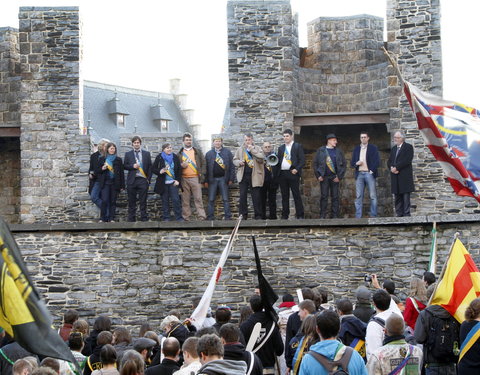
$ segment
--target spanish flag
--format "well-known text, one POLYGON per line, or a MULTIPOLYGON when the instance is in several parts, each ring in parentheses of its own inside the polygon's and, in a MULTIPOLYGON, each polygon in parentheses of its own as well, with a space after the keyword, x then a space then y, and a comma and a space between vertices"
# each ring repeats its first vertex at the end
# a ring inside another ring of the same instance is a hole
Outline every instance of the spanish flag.
POLYGON ((443 306, 458 322, 462 323, 465 319, 464 314, 466 309, 472 300, 480 296, 480 273, 471 256, 458 237, 454 242, 448 259, 444 268, 443 276, 439 281, 437 286, 431 298, 430 304, 443 306))
POLYGON ((0 262, 0 326, 19 344, 26 350, 41 357, 51 357, 66 360, 78 366, 71 352, 58 334, 52 327, 52 319, 34 286, 25 265, 22 260, 20 252, 5 222, 0 217, 0 249, 1 253, 0 262))

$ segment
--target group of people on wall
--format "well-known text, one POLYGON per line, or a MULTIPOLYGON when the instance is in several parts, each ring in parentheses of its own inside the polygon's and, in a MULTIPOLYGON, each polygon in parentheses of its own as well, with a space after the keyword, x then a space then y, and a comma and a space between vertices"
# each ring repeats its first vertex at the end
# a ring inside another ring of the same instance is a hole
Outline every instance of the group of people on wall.
MULTIPOLYGON (((117 155, 116 144, 103 140, 99 142, 97 151, 91 155, 89 175, 90 181, 89 191, 92 201, 101 209, 100 220, 104 222, 115 221, 117 195, 126 187, 128 202, 128 221, 137 221, 137 206, 139 206, 140 221, 148 221, 147 196, 152 174, 157 176, 153 191, 161 196, 163 220, 189 221, 192 217, 191 198, 194 203, 197 219, 202 220, 215 220, 215 199, 219 193, 223 202, 224 219, 229 221, 232 217, 229 199, 229 186, 236 180, 239 186, 239 214, 245 219, 249 217, 248 196, 249 191, 252 198, 254 219, 277 219, 277 192, 280 187, 282 206, 280 219, 288 219, 290 214, 290 191, 293 197, 296 219, 305 219, 305 213, 300 190, 300 180, 305 163, 304 149, 300 143, 294 141, 294 134, 289 128, 283 132, 283 143, 275 153, 271 142, 263 142, 262 146, 256 145, 252 134, 246 134, 242 145, 233 153, 223 145, 222 137, 213 138, 213 147, 205 155, 193 145, 193 136, 187 132, 182 137, 183 146, 176 154, 170 143, 165 143, 153 162, 151 153, 142 148, 142 139, 138 136, 132 137, 132 149, 126 153, 123 159, 117 155), (205 212, 202 196, 202 186, 208 188, 208 204, 205 212), (125 169, 128 173, 125 182, 125 169)), ((326 135, 326 144, 318 149, 313 160, 314 174, 320 185, 320 218, 338 218, 340 213, 339 184, 346 174, 347 164, 343 151, 337 146, 338 139, 334 133, 326 135), (331 212, 328 216, 328 201, 330 195, 331 212)), ((369 132, 361 131, 360 142, 353 151, 350 165, 355 169, 356 192, 355 205, 355 218, 361 218, 365 188, 368 188, 370 200, 370 217, 377 217, 377 206, 376 181, 380 160, 378 148, 370 142, 369 132)), ((395 197, 395 212, 397 216, 410 216, 410 194, 414 189, 412 161, 413 157, 413 146, 405 142, 405 135, 398 131, 393 136, 394 144, 387 163, 390 172, 392 193, 395 197)))

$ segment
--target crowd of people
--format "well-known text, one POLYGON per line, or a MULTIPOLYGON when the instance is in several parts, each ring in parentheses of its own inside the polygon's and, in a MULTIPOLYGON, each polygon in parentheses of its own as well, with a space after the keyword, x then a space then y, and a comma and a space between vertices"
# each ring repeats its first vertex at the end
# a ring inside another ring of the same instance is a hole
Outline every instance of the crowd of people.
MULTIPOLYGON (((112 327, 111 318, 102 315, 96 318, 90 332, 88 322, 80 318, 76 310, 65 311, 63 324, 57 332, 68 345, 82 372, 69 362, 48 357, 40 358, 28 352, 8 336, 4 337, 0 350, 0 374, 5 375, 185 375, 205 374, 214 375, 259 375, 263 374, 300 375, 341 373, 353 375, 424 374, 468 375, 477 374, 480 367, 480 297, 472 300, 465 314, 465 321, 461 325, 441 306, 428 304, 428 300, 435 287, 435 275, 426 271, 422 279, 412 278, 409 296, 404 302, 395 295, 395 284, 387 278, 381 286, 376 275, 371 275, 373 289, 362 286, 356 290, 354 301, 344 297, 329 302, 328 292, 320 287, 300 289, 298 305, 291 294, 284 294, 280 303, 271 311, 263 302, 257 288, 247 304, 239 309, 237 323, 232 320, 233 311, 227 306, 218 306, 213 315, 209 312, 204 321, 194 321, 175 310, 168 313, 156 331, 148 322, 141 325, 137 338, 133 339, 130 330, 123 326, 112 327)), ((200 301, 197 297, 192 307, 200 301)))
MULTIPOLYGON (((275 154, 271 142, 263 142, 261 147, 255 144, 253 134, 246 134, 242 145, 233 153, 223 145, 222 137, 214 137, 212 149, 204 155, 193 145, 192 135, 188 133, 183 134, 183 146, 176 154, 169 143, 163 144, 161 153, 157 155, 153 163, 151 154, 142 148, 142 139, 138 136, 132 137, 132 149, 126 153, 123 160, 117 154, 116 145, 105 140, 99 142, 97 151, 91 155, 89 173, 90 182, 89 191, 92 201, 101 209, 100 220, 104 222, 115 221, 117 195, 126 188, 128 201, 128 221, 136 221, 138 204, 141 222, 149 220, 147 209, 147 195, 152 175, 157 176, 153 191, 161 196, 163 221, 170 221, 172 217, 178 221, 189 221, 192 217, 191 201, 193 197, 197 220, 214 220, 215 197, 219 194, 223 200, 224 220, 230 220, 232 216, 229 199, 229 186, 237 180, 239 187, 238 213, 245 219, 249 217, 248 196, 249 191, 252 199, 254 219, 277 219, 277 192, 280 187, 282 205, 280 218, 288 219, 290 212, 290 191, 293 197, 296 219, 305 219, 305 214, 300 189, 300 180, 305 163, 304 149, 300 143, 294 141, 294 134, 289 128, 283 132, 283 143, 275 154), (208 188, 208 206, 205 212, 202 196, 202 186, 208 188), (124 169, 128 172, 126 182, 124 169)), ((313 161, 313 171, 320 185, 320 218, 338 218, 340 214, 339 197, 339 184, 346 174, 346 160, 343 152, 337 145, 338 140, 335 134, 327 134, 326 145, 318 149, 313 161), (331 196, 331 212, 328 216, 328 201, 331 196)), ((369 142, 370 136, 363 130, 360 135, 360 143, 352 152, 351 167, 355 169, 356 190, 355 217, 362 217, 363 199, 366 186, 368 187, 370 199, 370 217, 377 217, 376 179, 380 162, 378 148, 369 142)), ((392 192, 395 196, 395 211, 397 216, 410 216, 410 193, 414 190, 412 166, 413 147, 405 141, 405 134, 396 131, 393 138, 395 145, 392 149, 387 165, 390 170, 392 192)))

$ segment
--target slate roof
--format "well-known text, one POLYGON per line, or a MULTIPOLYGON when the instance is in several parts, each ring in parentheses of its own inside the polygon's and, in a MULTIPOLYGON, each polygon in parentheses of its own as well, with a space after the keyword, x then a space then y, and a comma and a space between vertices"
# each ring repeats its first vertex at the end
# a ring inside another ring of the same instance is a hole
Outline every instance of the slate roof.
POLYGON ((118 145, 120 140, 120 135, 124 133, 130 134, 161 133, 161 129, 155 119, 162 118, 166 119, 170 118, 168 133, 183 133, 190 130, 188 124, 172 94, 141 90, 89 81, 84 81, 84 125, 92 128, 89 132, 95 144, 102 138, 106 138, 114 142, 118 145), (115 115, 111 112, 116 112, 128 114, 126 117, 125 128, 117 127, 115 115))

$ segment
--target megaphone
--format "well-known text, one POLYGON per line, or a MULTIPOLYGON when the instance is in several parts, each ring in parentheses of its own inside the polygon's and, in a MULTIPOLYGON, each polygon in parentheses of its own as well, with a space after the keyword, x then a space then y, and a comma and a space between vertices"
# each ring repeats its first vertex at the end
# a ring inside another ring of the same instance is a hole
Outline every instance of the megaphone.
POLYGON ((273 154, 272 154, 270 155, 269 155, 265 158, 267 165, 271 166, 275 166, 277 165, 279 160, 278 159, 277 155, 273 154))

